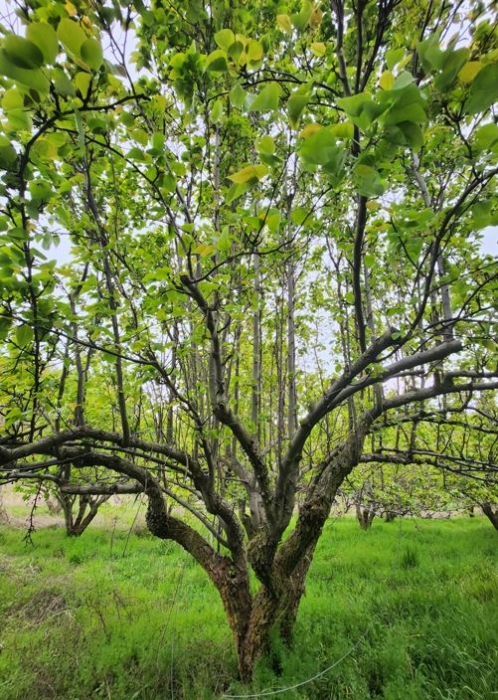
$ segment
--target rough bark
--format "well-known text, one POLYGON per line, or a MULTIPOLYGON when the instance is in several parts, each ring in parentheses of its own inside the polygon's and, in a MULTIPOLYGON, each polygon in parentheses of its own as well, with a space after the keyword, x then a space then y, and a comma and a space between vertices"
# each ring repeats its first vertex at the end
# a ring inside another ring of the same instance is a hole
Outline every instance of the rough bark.
POLYGON ((482 511, 488 518, 495 529, 498 530, 498 506, 493 506, 489 503, 485 503, 481 504, 482 511))

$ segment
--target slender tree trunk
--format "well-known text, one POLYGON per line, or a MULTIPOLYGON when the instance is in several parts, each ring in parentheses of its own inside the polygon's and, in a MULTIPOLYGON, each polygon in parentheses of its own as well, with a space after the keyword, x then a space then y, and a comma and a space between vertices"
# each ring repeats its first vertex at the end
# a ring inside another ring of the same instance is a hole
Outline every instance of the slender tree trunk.
POLYGON ((375 517, 375 512, 367 508, 357 505, 356 508, 356 516, 360 526, 361 530, 369 530, 375 517))

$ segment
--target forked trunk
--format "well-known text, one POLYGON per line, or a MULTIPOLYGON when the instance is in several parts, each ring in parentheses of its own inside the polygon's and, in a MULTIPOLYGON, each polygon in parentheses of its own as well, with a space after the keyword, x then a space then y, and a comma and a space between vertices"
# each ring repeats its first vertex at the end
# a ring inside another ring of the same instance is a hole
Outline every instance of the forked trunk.
POLYGON ((376 514, 374 511, 357 505, 356 508, 356 516, 360 526, 361 530, 368 530, 371 526, 376 514))
MULTIPOLYGON (((263 585, 250 603, 249 609, 246 595, 235 600, 233 596, 228 601, 220 588, 222 598, 235 639, 237 651, 239 676, 241 681, 247 683, 251 681, 256 662, 270 650, 270 640, 276 634, 286 645, 290 644, 300 602, 305 590, 305 582, 316 543, 313 543, 290 577, 277 575, 273 580, 279 583, 273 590, 267 586, 263 585)), ((229 587, 225 591, 229 594, 229 587)))
POLYGON ((283 640, 286 645, 290 644, 291 638, 300 600, 304 590, 304 581, 299 585, 291 585, 281 594, 276 594, 263 587, 258 593, 254 599, 250 618, 246 633, 238 650, 238 665, 240 680, 245 683, 251 682, 256 662, 270 651, 270 639, 276 635, 283 640))

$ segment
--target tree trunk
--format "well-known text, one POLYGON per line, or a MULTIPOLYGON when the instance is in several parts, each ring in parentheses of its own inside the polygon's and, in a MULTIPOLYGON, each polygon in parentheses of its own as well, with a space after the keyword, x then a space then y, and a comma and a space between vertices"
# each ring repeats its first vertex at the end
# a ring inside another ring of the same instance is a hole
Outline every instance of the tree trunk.
POLYGON ((301 572, 297 573, 294 580, 286 581, 282 591, 277 593, 264 586, 260 590, 255 597, 246 631, 237 650, 239 675, 242 682, 246 683, 251 682, 256 662, 270 651, 270 641, 275 633, 287 645, 291 643, 293 629, 300 601, 305 589, 304 584, 308 565, 301 572))
POLYGON ((495 529, 498 530, 498 506, 493 506, 489 503, 485 503, 481 504, 482 511, 488 518, 492 524, 495 529))
POLYGON ((375 517, 375 512, 367 508, 357 505, 356 508, 356 516, 359 523, 361 530, 369 530, 375 517))
POLYGON ((101 504, 110 498, 110 496, 100 496, 94 499, 87 495, 72 496, 67 494, 61 494, 56 498, 62 507, 67 535, 73 537, 77 537, 82 534, 94 519, 101 504), (75 518, 73 511, 73 507, 78 500, 78 511, 75 518))
POLYGON ((392 511, 388 511, 390 510, 384 512, 384 516, 385 522, 389 523, 394 521, 397 516, 397 514, 392 511))

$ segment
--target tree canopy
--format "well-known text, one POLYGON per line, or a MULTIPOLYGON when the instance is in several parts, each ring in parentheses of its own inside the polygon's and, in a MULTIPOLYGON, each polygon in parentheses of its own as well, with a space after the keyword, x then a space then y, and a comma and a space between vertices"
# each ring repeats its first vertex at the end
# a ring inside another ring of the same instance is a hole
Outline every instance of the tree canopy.
POLYGON ((498 259, 483 242, 483 231, 498 224, 496 185, 498 145, 498 29, 492 9, 482 2, 340 0, 254 3, 188 0, 178 6, 158 0, 146 3, 28 0, 4 21, 0 55, 2 118, 0 136, 0 373, 0 472, 2 480, 52 484, 62 493, 88 498, 123 492, 147 494, 147 525, 154 535, 176 541, 204 568, 221 595, 235 639, 241 678, 248 679, 274 628, 289 638, 315 547, 338 490, 357 464, 401 464, 440 467, 481 475, 487 486, 495 484, 498 305, 498 259), (479 451, 465 442, 471 428, 487 438, 479 451), (429 417, 438 437, 427 447, 429 417), (250 585, 250 571, 260 583, 256 593, 250 585))

